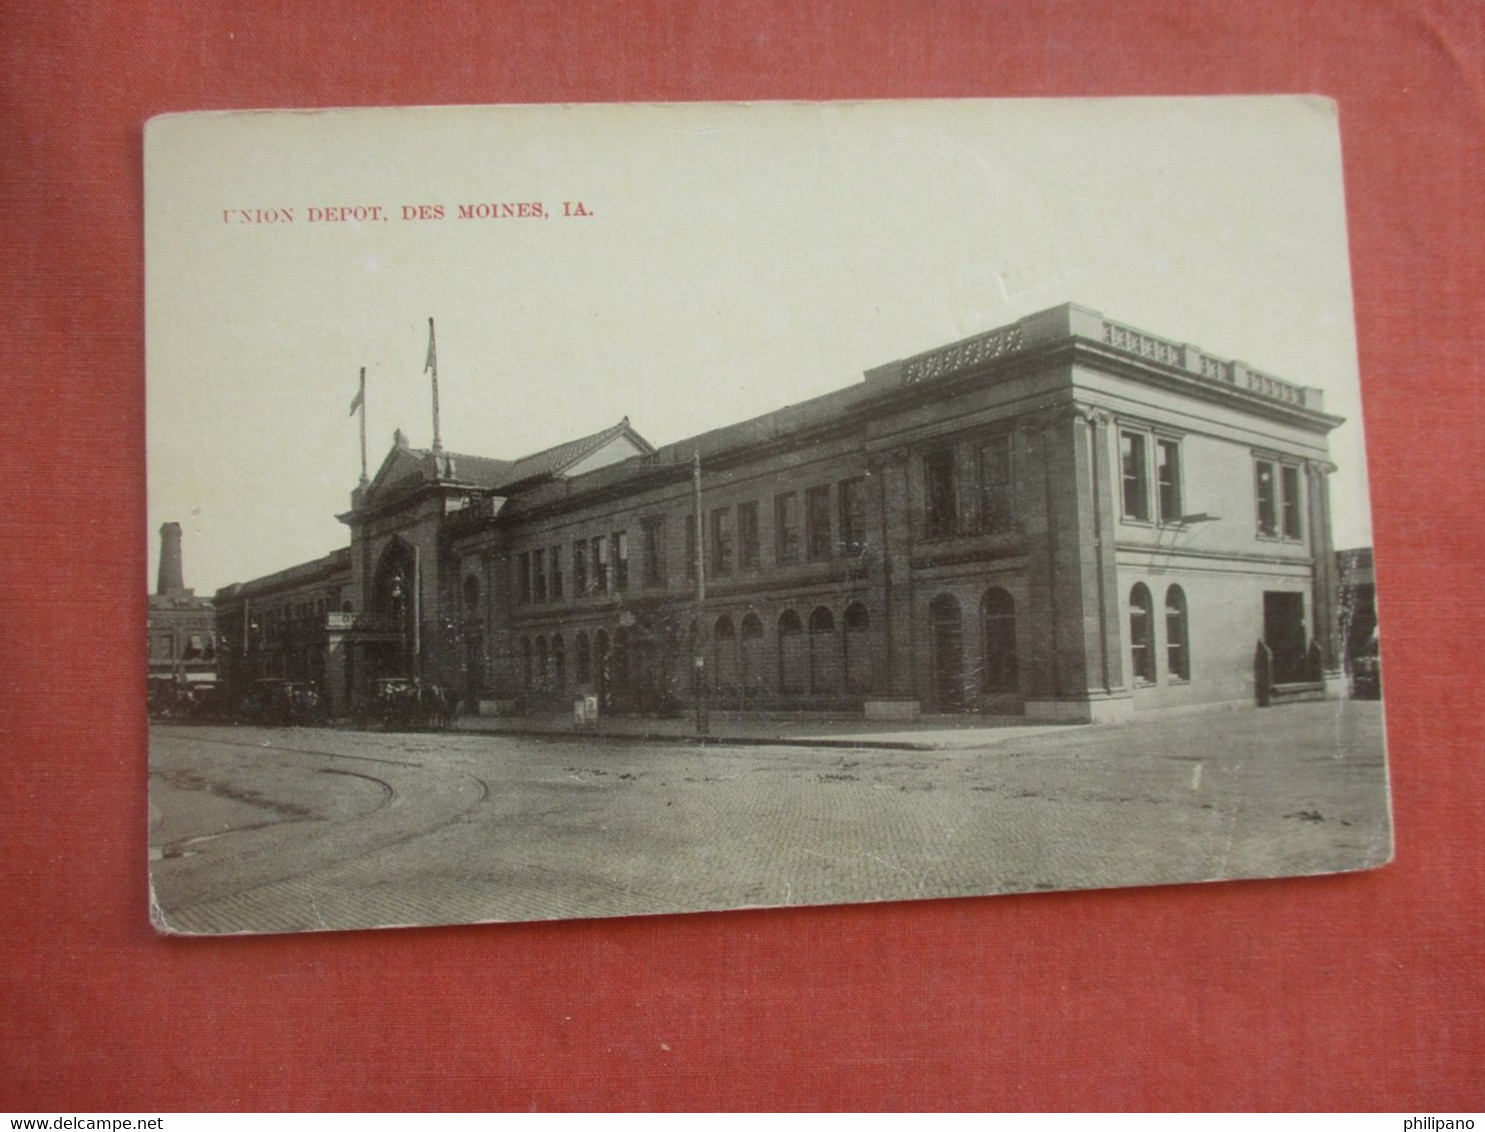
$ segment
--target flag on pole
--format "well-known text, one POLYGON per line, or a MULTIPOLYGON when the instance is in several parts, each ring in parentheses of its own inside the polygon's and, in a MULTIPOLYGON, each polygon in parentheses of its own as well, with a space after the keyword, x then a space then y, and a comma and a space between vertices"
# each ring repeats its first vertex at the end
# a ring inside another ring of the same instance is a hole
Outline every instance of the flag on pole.
POLYGON ((357 393, 350 404, 349 415, 354 416, 357 411, 364 403, 364 395, 365 391, 364 384, 364 375, 363 373, 362 382, 357 393))

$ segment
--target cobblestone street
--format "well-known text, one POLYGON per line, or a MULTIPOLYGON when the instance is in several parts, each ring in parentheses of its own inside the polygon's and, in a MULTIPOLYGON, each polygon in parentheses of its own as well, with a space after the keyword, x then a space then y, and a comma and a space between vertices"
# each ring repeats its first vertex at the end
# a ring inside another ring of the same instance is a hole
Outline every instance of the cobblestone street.
POLYGON ((155 727, 151 737, 151 868, 159 921, 171 930, 193 933, 300 930, 662 913, 742 907, 906 899, 1311 873, 1377 865, 1391 854, 1379 704, 1344 702, 1153 717, 1118 726, 986 729, 971 747, 962 731, 940 749, 830 748, 451 733, 419 734, 232 727, 155 727))

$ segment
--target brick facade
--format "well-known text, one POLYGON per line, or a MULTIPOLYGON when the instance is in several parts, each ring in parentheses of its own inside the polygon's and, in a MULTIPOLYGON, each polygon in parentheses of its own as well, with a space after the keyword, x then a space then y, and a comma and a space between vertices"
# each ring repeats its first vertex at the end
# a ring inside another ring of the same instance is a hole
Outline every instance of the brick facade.
POLYGON ((593 693, 612 711, 667 712, 690 705, 703 679, 712 704, 763 709, 859 709, 896 700, 930 711, 1000 712, 1063 720, 1115 719, 1136 709, 1254 699, 1257 661, 1295 685, 1335 669, 1335 570, 1329 527, 1327 435, 1341 420, 1324 412, 1320 393, 1067 305, 867 372, 864 383, 656 450, 624 423, 513 463, 410 448, 402 438, 344 516, 351 545, 329 558, 218 594, 219 623, 241 626, 243 602, 308 608, 314 642, 288 648, 289 637, 237 638, 242 657, 316 656, 331 702, 344 709, 378 675, 416 675, 454 689, 471 706, 554 710, 593 693), (706 600, 697 629, 693 460, 699 457, 706 600))

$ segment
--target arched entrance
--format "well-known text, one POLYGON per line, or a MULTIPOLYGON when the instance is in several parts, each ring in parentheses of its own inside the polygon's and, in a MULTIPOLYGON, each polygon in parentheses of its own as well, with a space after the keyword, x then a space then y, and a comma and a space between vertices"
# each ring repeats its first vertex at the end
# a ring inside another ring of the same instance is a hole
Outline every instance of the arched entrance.
POLYGON ((956 712, 964 710, 965 699, 961 609, 959 601, 949 594, 941 594, 932 601, 929 607, 932 657, 932 686, 935 710, 942 712, 956 712))
POLYGON ((415 675, 414 637, 416 562, 412 548, 400 539, 393 539, 380 556, 373 578, 370 612, 382 623, 383 634, 395 634, 395 638, 370 641, 367 646, 369 675, 372 679, 383 677, 411 677, 415 675))
POLYGON ((990 696, 1003 695, 1018 691, 1018 665, 1016 639, 1016 617, 1014 600, 1006 590, 996 587, 988 590, 981 600, 981 617, 983 648, 982 691, 990 696))

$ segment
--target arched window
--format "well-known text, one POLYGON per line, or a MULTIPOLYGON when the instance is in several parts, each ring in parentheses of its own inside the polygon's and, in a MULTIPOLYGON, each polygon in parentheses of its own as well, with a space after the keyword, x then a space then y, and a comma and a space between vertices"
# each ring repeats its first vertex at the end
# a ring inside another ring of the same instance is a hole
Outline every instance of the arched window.
POLYGON ((1143 583, 1137 583, 1130 593, 1130 626, 1131 668, 1135 683, 1154 683, 1156 679, 1156 662, 1153 644, 1152 601, 1149 591, 1143 583))
POLYGON ((854 602, 847 606, 844 615, 844 642, 846 687, 849 692, 870 692, 873 682, 873 669, 869 635, 870 619, 866 606, 860 602, 854 602))
POLYGON ((533 685, 533 667, 532 646, 529 638, 523 637, 521 643, 523 666, 523 686, 529 690, 533 685))
POLYGON ((839 651, 833 614, 827 607, 819 606, 812 611, 810 618, 809 651, 810 669, 810 691, 815 694, 829 694, 839 690, 839 651))
POLYGON ((550 675, 548 664, 548 645, 545 636, 540 635, 536 638, 535 647, 535 668, 537 688, 544 691, 548 688, 550 675))
POLYGON ((591 682, 592 677, 591 658, 589 640, 585 632, 578 632, 575 643, 576 661, 576 679, 579 684, 587 684, 591 682))
POLYGON ((602 709, 606 711, 611 708, 611 663, 609 638, 605 630, 600 629, 595 633, 593 650, 594 678, 602 709))
POLYGON ((1001 693, 1015 691, 1018 686, 1018 665, 1016 649, 1016 621, 1014 600, 1006 590, 997 587, 986 591, 981 603, 983 646, 982 688, 987 693, 1001 693))
POLYGON ((480 599, 480 585, 479 578, 472 574, 465 577, 463 585, 463 593, 465 612, 471 614, 478 611, 480 599))
POLYGON ((1171 585, 1166 592, 1165 605, 1168 678, 1172 680, 1190 680, 1187 604, 1183 589, 1178 585, 1171 585))
POLYGON ((744 687, 752 693, 761 691, 765 682, 765 670, 764 631, 761 619, 754 613, 749 612, 743 619, 741 627, 740 660, 740 678, 744 687))
POLYGON ((566 681, 565 660, 565 643, 563 637, 559 634, 554 634, 552 641, 553 679, 553 685, 559 691, 564 690, 566 681))
POLYGON ((930 603, 929 610, 932 639, 932 677, 936 710, 945 712, 962 710, 965 705, 965 698, 961 610, 959 601, 950 594, 941 594, 930 603))
POLYGON ((739 661, 736 629, 730 616, 723 615, 717 619, 713 629, 714 661, 714 685, 719 689, 735 689, 739 682, 739 661))
POLYGON ((615 630, 613 641, 612 658, 610 666, 610 673, 615 690, 624 693, 628 692, 630 681, 630 635, 628 629, 621 627, 615 630))
POLYGON ((781 693, 798 693, 804 691, 807 661, 806 650, 807 646, 803 633, 803 626, 797 614, 791 608, 781 615, 778 625, 779 663, 779 688, 781 693))

